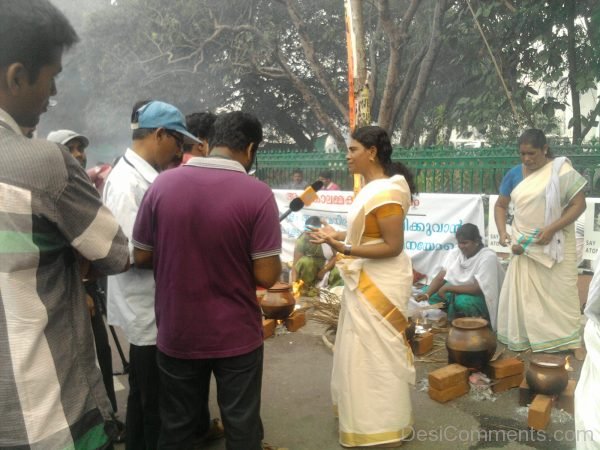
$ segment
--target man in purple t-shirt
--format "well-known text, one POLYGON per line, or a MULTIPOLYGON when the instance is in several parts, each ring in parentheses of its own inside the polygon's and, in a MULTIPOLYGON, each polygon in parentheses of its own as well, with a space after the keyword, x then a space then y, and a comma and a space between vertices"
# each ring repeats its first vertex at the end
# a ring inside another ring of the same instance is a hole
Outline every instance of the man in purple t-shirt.
POLYGON ((262 126, 254 116, 239 111, 221 115, 215 122, 210 155, 206 158, 194 158, 184 165, 160 174, 147 192, 139 210, 133 233, 135 266, 154 268, 156 283, 156 306, 158 361, 161 380, 161 413, 162 425, 159 443, 161 449, 188 448, 198 427, 199 407, 207 403, 210 377, 213 372, 217 381, 218 400, 229 450, 258 450, 262 448, 262 426, 260 415, 263 351, 262 318, 255 294, 256 285, 270 288, 280 276, 281 235, 276 204, 271 189, 265 184, 247 175, 262 139, 262 126))

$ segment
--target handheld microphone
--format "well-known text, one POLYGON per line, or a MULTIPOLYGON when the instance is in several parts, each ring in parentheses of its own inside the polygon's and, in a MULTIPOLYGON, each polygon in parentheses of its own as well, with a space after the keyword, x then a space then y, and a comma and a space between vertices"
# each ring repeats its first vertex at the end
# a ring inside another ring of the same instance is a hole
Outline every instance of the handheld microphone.
POLYGON ((287 216, 293 212, 296 212, 300 210, 304 207, 309 205, 316 200, 317 196, 316 192, 323 188, 324 185, 322 181, 319 180, 314 182, 308 187, 305 190, 300 196, 295 198, 290 202, 288 210, 282 214, 279 218, 280 222, 284 220, 287 216))

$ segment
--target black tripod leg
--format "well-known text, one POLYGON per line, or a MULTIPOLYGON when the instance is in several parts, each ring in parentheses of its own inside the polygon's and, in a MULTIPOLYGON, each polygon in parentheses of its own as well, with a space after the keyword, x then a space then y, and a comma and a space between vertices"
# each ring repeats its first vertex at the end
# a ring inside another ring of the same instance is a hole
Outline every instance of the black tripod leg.
POLYGON ((109 325, 109 328, 121 359, 123 367, 123 374, 128 374, 129 364, 125 356, 114 328, 112 325, 109 325))

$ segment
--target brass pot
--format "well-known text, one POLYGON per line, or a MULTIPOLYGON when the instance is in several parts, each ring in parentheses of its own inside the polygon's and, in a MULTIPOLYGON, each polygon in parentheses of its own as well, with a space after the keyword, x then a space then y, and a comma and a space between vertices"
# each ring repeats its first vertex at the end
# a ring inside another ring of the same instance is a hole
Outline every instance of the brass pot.
POLYGON ((533 355, 530 360, 529 367, 526 374, 526 380, 530 388, 536 393, 548 395, 557 395, 561 393, 567 385, 569 380, 566 365, 566 359, 558 355, 545 355, 533 355))
POLYGON ((292 286, 288 284, 280 282, 278 282, 271 287, 263 297, 260 303, 264 316, 268 319, 276 319, 281 320, 285 319, 294 311, 295 303, 295 299, 292 292, 292 286))
POLYGON ((448 359, 449 363, 458 363, 470 369, 481 370, 490 360, 494 354, 496 349, 496 337, 485 319, 472 317, 454 319, 446 341, 446 345, 448 352, 448 359))

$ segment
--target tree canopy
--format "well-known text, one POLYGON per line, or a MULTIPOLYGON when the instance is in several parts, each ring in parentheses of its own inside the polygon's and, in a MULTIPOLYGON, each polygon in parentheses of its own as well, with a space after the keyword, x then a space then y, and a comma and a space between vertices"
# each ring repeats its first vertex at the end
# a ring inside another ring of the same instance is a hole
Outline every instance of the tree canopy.
MULTIPOLYGON (((138 99, 155 98, 175 103, 184 113, 205 110, 220 111, 241 108, 254 112, 264 122, 268 142, 311 149, 319 136, 330 133, 340 142, 348 131, 347 68, 343 1, 339 0, 157 0, 79 1, 76 8, 66 0, 55 0, 74 21, 83 40, 68 57, 55 112, 42 122, 47 129, 70 127, 87 132, 94 141, 118 146, 126 143, 131 105, 138 99)), ((600 107, 581 112, 580 97, 600 83, 600 4, 594 0, 521 1, 499 0, 371 0, 361 2, 372 119, 398 137, 402 146, 446 144, 453 129, 466 133, 474 129, 491 139, 512 138, 524 127, 537 126, 551 133, 556 126, 555 109, 573 108, 573 141, 578 144, 596 123, 600 107)))

